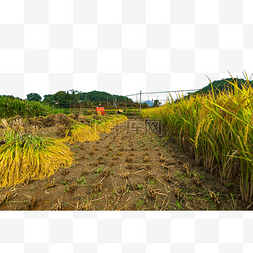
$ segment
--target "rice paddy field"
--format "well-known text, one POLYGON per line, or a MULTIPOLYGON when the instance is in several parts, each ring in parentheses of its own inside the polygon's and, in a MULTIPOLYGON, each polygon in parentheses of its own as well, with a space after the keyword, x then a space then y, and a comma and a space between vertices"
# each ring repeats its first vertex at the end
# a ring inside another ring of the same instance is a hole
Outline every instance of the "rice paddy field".
POLYGON ((253 148, 252 144, 253 136, 253 89, 249 84, 248 78, 241 90, 239 88, 235 79, 231 84, 232 89, 221 92, 215 97, 213 92, 207 95, 199 95, 192 97, 188 100, 182 99, 177 103, 167 103, 165 107, 147 110, 143 110, 142 116, 157 119, 161 119, 167 131, 167 135, 170 140, 174 141, 186 152, 195 158, 196 162, 204 167, 204 171, 216 176, 223 182, 225 187, 233 188, 239 195, 239 197, 243 202, 252 203, 253 191, 253 148))
POLYGON ((253 210, 252 154, 253 88, 245 83, 244 89, 238 89, 236 81, 232 84, 235 89, 222 92, 215 96, 211 93, 206 95, 197 95, 188 99, 179 98, 176 103, 172 101, 161 107, 142 110, 142 118, 128 118, 124 115, 93 115, 52 113, 49 108, 43 108, 36 104, 27 112, 28 105, 8 104, 9 111, 2 110, 2 119, 0 125, 0 210, 121 210, 155 210, 159 211, 178 210, 253 210), (161 120, 162 136, 153 131, 146 131, 145 119, 161 120))

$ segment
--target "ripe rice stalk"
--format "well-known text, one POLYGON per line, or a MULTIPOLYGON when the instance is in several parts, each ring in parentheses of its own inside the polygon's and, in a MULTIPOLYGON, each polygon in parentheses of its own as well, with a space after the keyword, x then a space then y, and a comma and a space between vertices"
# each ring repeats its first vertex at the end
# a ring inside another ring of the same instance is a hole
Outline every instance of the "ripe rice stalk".
POLYGON ((203 158, 205 169, 211 170, 217 174, 220 174, 222 179, 226 182, 232 182, 239 177, 241 192, 244 201, 251 201, 253 197, 253 183, 252 181, 253 173, 252 169, 253 165, 253 148, 252 144, 253 140, 253 89, 249 82, 248 77, 241 89, 236 80, 231 75, 233 82, 228 82, 234 89, 228 89, 221 92, 215 93, 210 79, 212 90, 209 94, 198 94, 185 99, 181 96, 177 94, 178 100, 176 104, 170 93, 171 103, 166 103, 163 107, 142 110, 142 116, 148 118, 157 119, 161 119, 164 126, 170 136, 180 140, 179 144, 185 146, 186 150, 188 143, 195 146, 195 155, 196 159, 203 158), (232 154, 236 149, 239 153, 232 154))
POLYGON ((110 130, 111 124, 103 122, 104 123, 98 124, 96 122, 95 127, 95 131, 99 133, 109 133, 112 131, 110 130))
POLYGON ((77 142, 94 141, 98 140, 99 138, 98 134, 97 134, 92 130, 90 126, 85 125, 81 124, 76 124, 78 125, 72 125, 71 127, 72 129, 66 131, 66 134, 64 139, 61 140, 64 142, 73 143, 77 142))
POLYGON ((126 120, 127 118, 124 116, 119 117, 121 118, 114 116, 110 116, 110 118, 102 120, 105 122, 93 121, 92 120, 90 126, 79 123, 77 124, 73 124, 70 129, 66 131, 65 137, 60 141, 71 143, 79 142, 92 141, 96 141, 100 139, 99 134, 107 132, 108 134, 111 130, 109 129, 121 122, 126 120))
POLYGON ((30 135, 26 133, 22 133, 16 132, 9 127, 6 131, 6 144, 0 147, 0 187, 5 187, 24 183, 27 178, 32 178, 35 180, 43 179, 49 177, 55 173, 55 172, 60 166, 65 167, 69 167, 73 162, 73 155, 68 147, 58 140, 51 138, 45 138, 40 135, 30 135))

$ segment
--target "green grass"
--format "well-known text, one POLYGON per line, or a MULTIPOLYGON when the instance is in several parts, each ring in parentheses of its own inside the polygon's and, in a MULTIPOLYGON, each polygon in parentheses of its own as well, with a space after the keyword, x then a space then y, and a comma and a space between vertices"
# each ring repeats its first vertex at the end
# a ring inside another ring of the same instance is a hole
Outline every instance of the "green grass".
POLYGON ((86 183, 87 182, 84 175, 83 177, 79 178, 78 177, 76 181, 78 184, 82 184, 81 185, 86 183))
POLYGON ((103 167, 100 167, 96 170, 95 174, 99 175, 102 170, 103 172, 103 167))
POLYGON ((175 173, 175 177, 176 176, 180 178, 185 178, 186 176, 186 174, 182 172, 178 171, 175 173))

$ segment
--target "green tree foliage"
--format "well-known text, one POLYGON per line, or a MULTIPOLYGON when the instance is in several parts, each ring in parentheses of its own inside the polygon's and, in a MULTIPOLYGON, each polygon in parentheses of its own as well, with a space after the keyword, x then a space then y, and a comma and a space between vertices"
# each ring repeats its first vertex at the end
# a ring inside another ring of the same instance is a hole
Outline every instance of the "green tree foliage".
POLYGON ((59 102, 59 107, 64 108, 69 108, 71 103, 71 107, 78 107, 79 100, 80 101, 82 101, 83 105, 89 107, 93 104, 94 106, 98 104, 101 104, 101 106, 107 106, 107 100, 111 105, 113 101, 117 101, 117 107, 123 106, 124 103, 133 103, 132 99, 129 99, 128 97, 116 95, 113 95, 106 92, 99 91, 95 91, 87 92, 87 93, 71 89, 71 90, 64 92, 66 91, 60 91, 55 94, 51 95, 44 95, 44 98, 43 103, 45 103, 51 105, 55 104, 55 102, 59 102))
POLYGON ((35 93, 30 93, 28 94, 27 95, 27 100, 30 101, 35 101, 40 102, 42 98, 39 94, 35 93))
MULTIPOLYGON (((7 98, 14 99, 16 98, 12 95, 0 95, 0 97, 6 97, 7 98)), ((20 99, 19 97, 18 99, 20 99)))
POLYGON ((44 95, 43 103, 51 105, 55 102, 53 102, 54 100, 54 95, 49 95, 51 94, 47 95, 44 95))
POLYGON ((65 91, 60 91, 55 94, 54 95, 54 102, 57 103, 59 104, 57 105, 61 108, 62 107, 66 108, 67 104, 67 99, 68 101, 67 95, 65 91))
POLYGON ((154 103, 153 107, 158 107, 162 104, 161 103, 157 98, 155 101, 154 99, 154 103))

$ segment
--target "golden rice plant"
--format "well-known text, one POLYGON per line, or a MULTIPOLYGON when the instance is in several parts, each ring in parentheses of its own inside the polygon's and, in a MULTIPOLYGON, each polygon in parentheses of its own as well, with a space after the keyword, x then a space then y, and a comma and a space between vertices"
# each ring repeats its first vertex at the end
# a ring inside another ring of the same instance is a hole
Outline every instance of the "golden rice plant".
POLYGON ((198 94, 187 99, 179 96, 179 99, 176 104, 173 100, 162 107, 142 110, 142 116, 147 118, 162 119, 163 124, 168 132, 169 136, 179 140, 179 145, 188 153, 193 147, 195 151, 195 158, 202 163, 207 171, 218 176, 227 184, 240 184, 242 199, 246 202, 252 201, 253 195, 253 144, 253 89, 245 72, 247 79, 241 89, 238 86, 237 79, 232 78, 233 82, 227 81, 233 88, 215 94, 214 90, 208 94, 198 94))
POLYGON ((117 125, 118 124, 127 120, 127 117, 123 115, 119 116, 115 115, 111 116, 109 116, 105 121, 100 124, 96 124, 96 131, 98 131, 100 133, 110 133, 110 129, 117 125))
POLYGON ((90 122, 90 126, 82 124, 83 123, 77 123, 71 126, 71 129, 67 130, 65 136, 61 141, 66 142, 72 143, 79 142, 92 141, 96 141, 100 138, 99 135, 101 133, 110 133, 111 129, 111 128, 124 121, 127 120, 127 117, 120 115, 120 117, 118 116, 101 116, 101 119, 97 120, 94 120, 90 122))
POLYGON ((43 179, 52 175, 60 166, 63 167, 71 166, 73 159, 70 149, 57 139, 49 138, 45 138, 40 135, 17 132, 7 125, 5 132, 5 139, 6 143, 0 147, 0 187, 5 187, 19 184, 25 182, 26 178, 43 179))
POLYGON ((111 129, 110 131, 111 124, 106 122, 102 122, 104 123, 98 124, 96 123, 94 126, 94 130, 98 133, 110 133, 111 129))
POLYGON ((91 141, 95 141, 99 139, 99 135, 89 126, 82 124, 75 124, 77 125, 72 125, 70 130, 67 130, 66 133, 65 138, 60 141, 72 143, 79 142, 91 141))

